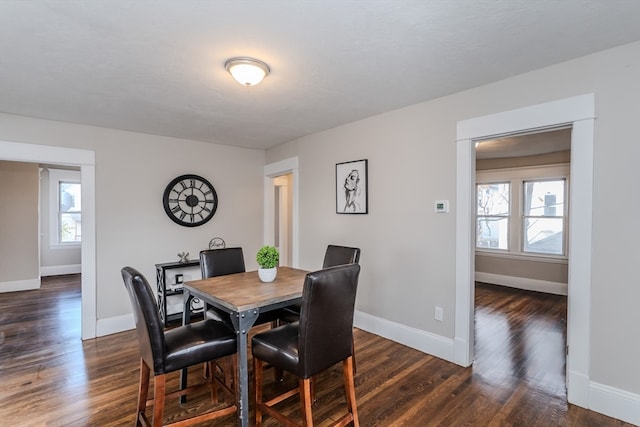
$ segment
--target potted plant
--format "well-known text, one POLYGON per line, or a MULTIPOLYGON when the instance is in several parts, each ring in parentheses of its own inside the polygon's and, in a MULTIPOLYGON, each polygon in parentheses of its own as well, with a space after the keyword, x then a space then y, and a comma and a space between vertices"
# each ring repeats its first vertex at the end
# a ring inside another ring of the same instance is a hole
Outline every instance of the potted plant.
POLYGON ((272 282, 276 277, 279 260, 279 254, 276 248, 272 246, 264 246, 256 253, 256 260, 259 266, 258 273, 259 277, 262 282, 272 282))

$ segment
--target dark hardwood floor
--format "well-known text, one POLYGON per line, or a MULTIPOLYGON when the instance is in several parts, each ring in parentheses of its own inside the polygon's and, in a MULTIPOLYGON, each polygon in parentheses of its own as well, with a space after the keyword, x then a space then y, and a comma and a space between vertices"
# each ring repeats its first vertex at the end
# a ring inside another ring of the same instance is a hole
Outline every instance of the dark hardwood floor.
MULTIPOLYGON (((476 291, 476 360, 472 368, 463 368, 363 331, 356 330, 357 363, 356 392, 361 426, 631 426, 600 414, 567 404, 564 383, 564 353, 566 326, 566 298, 479 284, 476 291)), ((44 277, 41 290, 0 294, 0 425, 13 427, 34 426, 133 426, 138 375, 138 345, 134 330, 82 342, 80 338, 80 295, 79 276, 44 277)), ((318 426, 325 426, 342 414, 344 403, 340 365, 319 376, 314 416, 318 426)), ((168 403, 167 414, 179 416, 186 411, 199 408, 208 403, 208 394, 192 396, 184 408, 179 407, 176 400, 168 403)), ((229 417, 204 425, 215 426, 234 426, 235 418, 229 417)), ((300 414, 296 399, 284 405, 289 413, 300 414)), ((287 376, 284 384, 271 383, 272 389, 294 385, 295 379, 287 376)), ((190 374, 190 381, 196 381, 203 371, 194 369, 190 374)), ((266 418, 265 426, 276 426, 274 419, 266 418)), ((170 384, 177 386, 177 374, 170 384)))

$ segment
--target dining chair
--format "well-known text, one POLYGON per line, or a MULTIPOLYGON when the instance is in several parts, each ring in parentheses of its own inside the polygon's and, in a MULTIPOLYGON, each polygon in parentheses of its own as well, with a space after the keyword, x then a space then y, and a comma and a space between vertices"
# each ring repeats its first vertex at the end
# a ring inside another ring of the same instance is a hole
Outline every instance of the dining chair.
MULTIPOLYGON (((199 255, 202 279, 238 273, 242 273, 246 271, 242 247, 232 247, 228 248, 202 250, 199 255)), ((205 318, 222 322, 226 324, 229 328, 233 329, 230 317, 228 313, 215 307, 205 306, 205 318)), ((233 387, 230 362, 227 360, 222 360, 214 365, 223 376, 227 387, 233 387)), ((254 324, 258 325, 271 322, 273 326, 277 326, 276 322, 278 318, 278 314, 273 312, 260 313, 254 324)), ((209 364, 205 364, 204 369, 203 376, 208 379, 210 372, 214 372, 209 364)), ((275 375, 281 375, 279 372, 275 375)))
POLYGON ((336 364, 342 362, 347 411, 334 425, 344 426, 352 422, 355 427, 359 426, 356 403, 352 361, 353 348, 352 344, 354 308, 360 269, 358 263, 327 268, 307 274, 304 282, 300 321, 283 325, 255 335, 252 339, 252 350, 254 365, 256 427, 262 425, 263 413, 273 417, 283 424, 289 426, 305 425, 309 427, 313 426, 312 406, 312 378, 336 364), (298 387, 264 402, 262 387, 264 362, 294 374, 299 378, 298 387), (273 406, 297 394, 299 395, 304 421, 300 424, 279 411, 273 406))
MULTIPOLYGON (((355 247, 350 247, 334 245, 328 245, 324 256, 322 268, 326 268, 346 264, 358 264, 360 256, 360 249, 355 247)), ((301 305, 297 303, 286 307, 279 312, 279 319, 284 323, 291 323, 299 320, 301 305)))
MULTIPOLYGON (((246 272, 243 251, 242 247, 227 248, 204 250, 199 253, 202 279, 225 275, 246 272)), ((206 318, 221 321, 230 325, 231 323, 229 314, 214 307, 208 307, 205 314, 206 318)), ((259 314, 258 318, 255 323, 257 325, 274 321, 278 318, 276 313, 267 312, 259 314)))
POLYGON ((224 275, 245 272, 245 265, 243 251, 242 247, 234 247, 232 248, 227 248, 204 250, 199 253, 202 278, 214 277, 224 275))
MULTIPOLYGON (((246 272, 242 247, 234 247, 232 248, 224 248, 218 249, 202 250, 199 255, 202 279, 237 273, 246 272)), ((205 304, 205 317, 215 320, 222 321, 230 325, 230 319, 227 313, 214 307, 207 307, 205 304)))
MULTIPOLYGON (((350 247, 335 245, 328 245, 324 256, 322 268, 326 268, 346 264, 358 264, 360 256, 360 249, 355 247, 350 247)), ((292 323, 300 320, 300 312, 301 308, 300 304, 293 304, 280 310, 278 314, 279 321, 282 323, 292 323)), ((356 373, 355 343, 354 345, 353 363, 354 369, 354 373, 356 373)))
POLYGON ((210 387, 212 401, 216 402, 219 389, 235 400, 236 392, 231 390, 213 375, 206 382, 170 393, 166 391, 167 374, 203 363, 209 363, 221 357, 231 356, 237 365, 236 349, 237 345, 235 333, 224 324, 213 320, 205 320, 178 327, 165 331, 158 310, 153 292, 146 278, 136 270, 130 267, 123 267, 121 274, 132 304, 140 350, 140 376, 136 418, 136 426, 187 426, 218 418, 235 413, 238 409, 234 402, 221 408, 211 410, 168 424, 163 424, 165 401, 173 397, 183 396, 192 391, 203 386, 210 387), (153 375, 154 389, 152 398, 148 399, 151 372, 153 375), (153 413, 151 423, 145 413, 146 407, 153 405, 153 413))
POLYGON ((323 262, 323 268, 346 264, 358 264, 360 256, 360 248, 332 245, 328 245, 325 254, 323 262))

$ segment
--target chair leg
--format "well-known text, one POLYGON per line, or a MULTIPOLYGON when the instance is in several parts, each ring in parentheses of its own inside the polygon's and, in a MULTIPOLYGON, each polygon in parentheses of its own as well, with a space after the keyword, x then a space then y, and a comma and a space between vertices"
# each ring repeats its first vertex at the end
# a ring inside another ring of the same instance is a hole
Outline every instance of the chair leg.
POLYGON ((161 374, 154 377, 154 401, 153 414, 152 427, 162 427, 163 423, 163 417, 165 401, 166 385, 166 374, 161 374))
POLYGON ((222 365, 224 380, 225 385, 230 389, 235 385, 236 380, 235 376, 236 370, 233 365, 233 356, 227 356, 222 360, 222 365))
POLYGON ((355 347, 355 339, 356 338, 352 337, 352 348, 353 366, 353 370, 354 376, 357 372, 356 373, 357 368, 356 366, 355 347))
MULTIPOLYGON (((274 370, 275 381, 278 382, 283 382, 284 380, 284 372, 281 368, 275 367, 274 370)), ((279 326, 280 326, 280 321, 281 320, 277 319, 271 322, 271 329, 275 328, 279 326)))
POLYGON ((312 427, 313 425, 312 409, 311 406, 313 402, 312 393, 311 391, 312 387, 312 382, 311 378, 302 379, 302 377, 299 381, 300 395, 301 408, 306 427, 312 427))
POLYGON ((359 427, 359 421, 357 413, 357 408, 355 392, 353 357, 351 356, 344 360, 343 365, 343 372, 344 380, 345 392, 347 403, 348 410, 350 414, 352 414, 354 427, 359 427))
POLYGON ((274 368, 274 377, 275 382, 283 382, 284 380, 284 372, 282 369, 278 368, 274 368))
POLYGON ((260 427, 262 424, 262 415, 261 404, 263 403, 262 398, 263 368, 262 361, 261 361, 255 357, 253 359, 254 370, 254 374, 255 404, 255 415, 256 427, 260 427))
POLYGON ((215 373, 215 362, 211 361, 205 363, 205 369, 209 374, 206 378, 210 389, 211 399, 212 403, 216 403, 220 401, 220 387, 218 387, 216 378, 215 373))
POLYGON ((311 404, 315 404, 316 400, 317 400, 316 395, 316 389, 317 379, 317 375, 315 375, 310 378, 311 390, 311 404))
POLYGON ((138 398, 137 406, 136 423, 136 427, 144 426, 140 418, 142 413, 143 417, 146 408, 146 404, 148 396, 148 392, 150 377, 150 369, 142 358, 140 360, 140 376, 138 398))

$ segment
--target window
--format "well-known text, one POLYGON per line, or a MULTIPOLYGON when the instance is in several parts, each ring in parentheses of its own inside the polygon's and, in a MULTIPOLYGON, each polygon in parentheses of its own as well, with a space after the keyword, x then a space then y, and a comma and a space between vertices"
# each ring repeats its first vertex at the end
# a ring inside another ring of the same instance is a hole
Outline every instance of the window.
POLYGON ((544 253, 558 255, 564 254, 564 205, 565 179, 538 181, 524 181, 523 241, 523 252, 544 253))
POLYGON ((82 212, 80 174, 78 171, 74 171, 49 169, 49 188, 50 224, 51 246, 67 246, 81 243, 81 224, 82 212))
POLYGON ((482 184, 477 185, 477 220, 476 247, 481 248, 501 249, 506 250, 509 248, 508 243, 508 238, 510 207, 510 184, 507 182, 500 183, 482 184))
POLYGON ((569 165, 552 165, 547 166, 493 170, 477 172, 476 248, 483 253, 493 253, 497 256, 520 256, 567 257, 567 204, 569 165))

